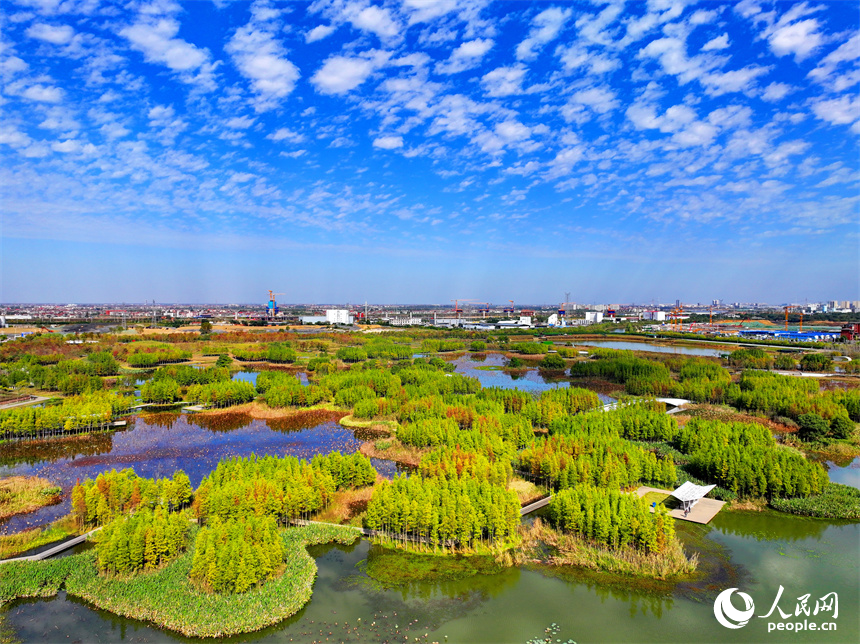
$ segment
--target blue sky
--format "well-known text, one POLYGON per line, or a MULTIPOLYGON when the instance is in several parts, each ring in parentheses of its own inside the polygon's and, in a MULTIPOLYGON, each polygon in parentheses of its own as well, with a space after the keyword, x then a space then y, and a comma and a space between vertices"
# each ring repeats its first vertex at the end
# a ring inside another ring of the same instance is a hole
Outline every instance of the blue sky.
POLYGON ((860 10, 856 2, 473 2, 458 0, 291 2, 121 2, 4 1, 0 69, 3 78, 0 129, 0 200, 2 227, 0 302, 63 302, 263 302, 267 289, 283 292, 282 302, 445 302, 454 298, 531 303, 560 301, 567 290, 576 302, 731 301, 801 302, 828 299, 860 299, 860 185, 860 10))

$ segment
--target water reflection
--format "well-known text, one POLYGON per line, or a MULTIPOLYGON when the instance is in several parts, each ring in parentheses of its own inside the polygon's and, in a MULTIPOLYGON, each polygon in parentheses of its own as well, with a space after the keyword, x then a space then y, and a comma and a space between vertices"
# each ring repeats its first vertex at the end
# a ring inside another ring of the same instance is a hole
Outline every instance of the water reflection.
POLYGON ((702 356, 719 357, 731 352, 736 347, 727 347, 723 349, 709 349, 670 345, 672 346, 663 346, 645 342, 630 342, 609 340, 605 341, 601 340, 593 340, 583 341, 577 340, 572 343, 577 346, 590 346, 622 350, 639 351, 662 353, 691 355, 702 356))
MULTIPOLYGON (((105 471, 133 467, 139 475, 147 477, 169 477, 178 469, 184 469, 194 486, 223 459, 253 454, 282 456, 286 454, 307 459, 318 453, 326 454, 336 450, 346 454, 356 452, 363 441, 336 421, 343 414, 312 410, 293 418, 257 420, 236 413, 190 415, 152 414, 131 419, 128 430, 109 434, 78 437, 72 441, 65 439, 52 444, 46 441, 10 444, 3 452, 3 465, 0 469, 0 476, 31 475, 44 477, 63 488, 64 500, 59 504, 42 508, 32 513, 10 518, 0 526, 0 531, 10 533, 31 527, 44 525, 70 512, 70 491, 77 481, 92 478, 105 471)), ((396 466, 387 466, 382 468, 387 476, 397 472, 396 466)))
MULTIPOLYGON (((498 387, 508 389, 517 389, 530 392, 536 395, 550 389, 567 387, 571 386, 571 379, 562 372, 556 371, 545 371, 534 368, 511 370, 505 368, 508 361, 504 355, 496 353, 487 354, 465 354, 450 361, 455 365, 455 372, 478 379, 483 387, 498 387), (482 359, 475 360, 475 356, 481 356, 482 359)), ((614 398, 600 393, 596 393, 604 404, 614 402, 614 398)))

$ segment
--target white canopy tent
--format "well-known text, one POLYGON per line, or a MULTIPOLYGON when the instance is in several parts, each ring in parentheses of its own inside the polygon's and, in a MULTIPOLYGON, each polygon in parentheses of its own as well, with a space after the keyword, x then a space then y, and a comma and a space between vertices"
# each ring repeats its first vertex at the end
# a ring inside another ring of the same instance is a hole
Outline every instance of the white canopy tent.
POLYGON ((689 512, 695 504, 717 485, 699 486, 687 481, 670 494, 681 502, 682 508, 685 514, 689 512))

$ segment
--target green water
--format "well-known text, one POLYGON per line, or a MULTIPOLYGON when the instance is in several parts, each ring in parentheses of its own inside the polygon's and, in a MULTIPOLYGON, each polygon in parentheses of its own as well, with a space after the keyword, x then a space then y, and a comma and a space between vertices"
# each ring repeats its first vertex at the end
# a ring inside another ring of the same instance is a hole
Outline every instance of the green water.
MULTIPOLYGON (((683 529, 685 540, 694 540, 702 549, 707 578, 675 585, 638 584, 626 579, 577 574, 553 576, 531 568, 514 568, 483 575, 493 567, 468 566, 471 576, 455 579, 418 579, 393 588, 366 574, 392 565, 391 559, 373 559, 392 555, 363 541, 349 547, 323 546, 311 549, 320 570, 312 600, 297 616, 265 631, 233 639, 237 642, 405 642, 473 642, 506 643, 543 639, 547 626, 558 624, 551 641, 604 642, 860 642, 860 524, 842 524, 786 516, 775 513, 720 513, 708 527, 692 526, 683 529), (838 592, 839 616, 834 620, 823 615, 807 618, 813 622, 834 621, 836 632, 767 632, 767 623, 792 620, 752 618, 742 629, 730 630, 718 625, 713 613, 714 596, 728 587, 737 587, 754 598, 756 616, 767 613, 781 584, 785 589, 779 607, 793 615, 797 597, 810 592, 812 607, 818 597, 830 592, 838 592)), ((4 614, 9 627, 22 641, 141 642, 182 641, 169 633, 88 608, 80 602, 63 596, 56 599, 14 603, 4 614)))

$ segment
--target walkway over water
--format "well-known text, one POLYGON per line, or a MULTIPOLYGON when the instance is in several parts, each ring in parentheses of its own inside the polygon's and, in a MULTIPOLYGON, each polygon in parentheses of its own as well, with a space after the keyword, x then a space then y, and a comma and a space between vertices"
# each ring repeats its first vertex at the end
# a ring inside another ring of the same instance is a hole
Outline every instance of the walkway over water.
POLYGON ((40 561, 60 553, 77 545, 87 540, 90 535, 102 529, 103 528, 99 527, 85 534, 72 538, 42 552, 32 555, 0 560, 0 564, 21 561, 40 561))
MULTIPOLYGON (((675 398, 655 398, 656 401, 664 403, 668 406, 674 408, 667 411, 667 413, 677 413, 680 407, 691 402, 690 400, 675 398)), ((619 403, 616 400, 616 402, 605 405, 600 409, 603 411, 608 411, 617 409, 619 403)))

